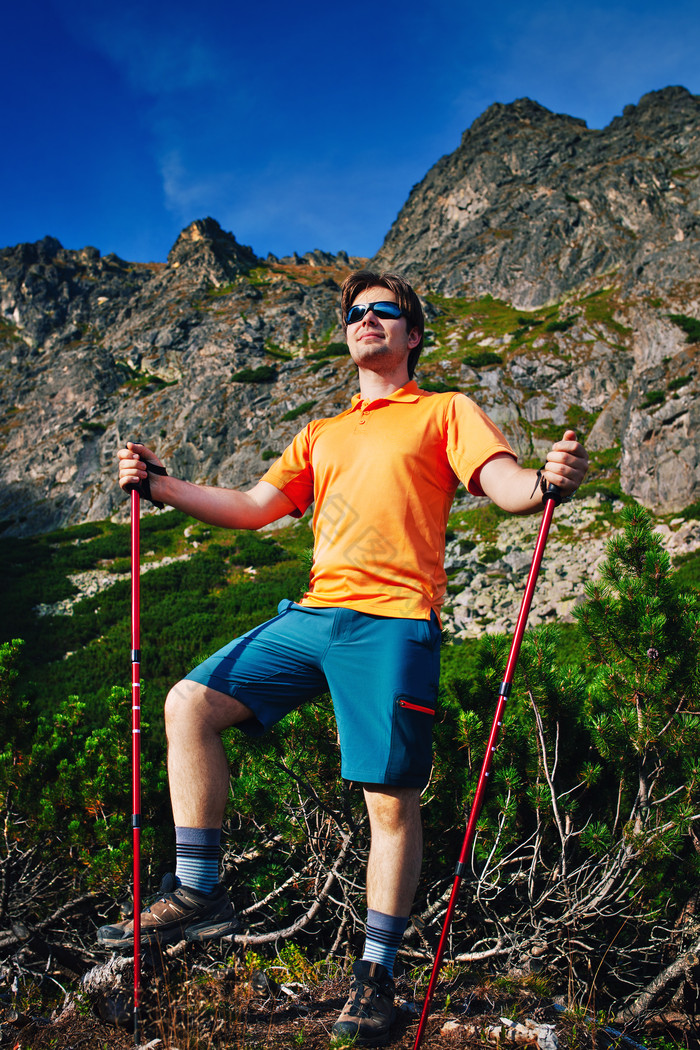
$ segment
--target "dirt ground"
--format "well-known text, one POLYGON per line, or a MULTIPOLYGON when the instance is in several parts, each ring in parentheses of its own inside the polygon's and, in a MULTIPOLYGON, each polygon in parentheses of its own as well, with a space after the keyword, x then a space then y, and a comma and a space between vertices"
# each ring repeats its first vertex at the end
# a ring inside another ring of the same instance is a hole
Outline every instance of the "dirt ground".
MULTIPOLYGON (((318 983, 292 981, 281 986, 262 972, 242 973, 239 965, 212 967, 179 961, 145 977, 141 998, 139 1040, 134 1039, 131 986, 89 997, 83 992, 73 992, 48 1016, 11 1006, 6 995, 0 1003, 0 1046, 21 1050, 126 1050, 137 1045, 150 1050, 203 1050, 207 1048, 237 1048, 241 1050, 327 1050, 333 1043, 329 1034, 347 995, 348 979, 341 974, 318 983)), ((437 988, 421 1047, 426 1050, 505 1044, 539 1046, 541 1050, 595 1050, 608 1046, 683 1047, 700 1046, 699 1033, 685 1016, 667 1016, 620 1039, 605 1033, 603 1021, 596 1023, 581 1011, 568 1011, 524 982, 500 980, 475 982, 466 974, 454 974, 437 988), (506 1028, 502 1018, 522 1024, 519 1030, 506 1028)), ((397 979, 397 1014, 388 1045, 396 1050, 413 1050, 421 1007, 420 989, 405 976, 397 979)))

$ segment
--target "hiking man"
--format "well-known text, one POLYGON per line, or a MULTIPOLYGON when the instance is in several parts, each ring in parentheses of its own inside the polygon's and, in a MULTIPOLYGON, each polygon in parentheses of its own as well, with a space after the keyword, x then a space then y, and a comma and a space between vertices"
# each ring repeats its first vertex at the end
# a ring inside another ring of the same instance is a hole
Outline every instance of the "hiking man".
MULTIPOLYGON (((393 962, 411 911, 421 865, 422 839, 419 799, 431 770, 431 726, 438 689, 440 636, 439 612, 445 591, 444 544, 449 510, 460 479, 474 495, 486 495, 507 511, 525 515, 542 509, 543 486, 554 482, 567 497, 581 484, 589 459, 571 430, 551 448, 543 471, 522 469, 506 439, 482 411, 463 394, 422 392, 412 378, 423 344, 424 316, 418 296, 402 277, 359 270, 344 281, 341 296, 342 318, 350 354, 358 369, 359 391, 347 410, 334 417, 309 422, 255 486, 246 492, 193 484, 168 476, 152 450, 132 442, 119 452, 119 483, 215 526, 256 529, 289 514, 300 517, 313 503, 314 556, 309 589, 300 602, 281 601, 277 617, 236 639, 198 666, 170 691, 165 706, 170 791, 176 830, 176 870, 172 888, 141 914, 143 942, 201 938, 233 928, 234 912, 219 878, 219 836, 229 789, 229 773, 220 734, 231 726, 257 737, 296 707, 327 690, 331 692, 340 742, 343 778, 362 785, 370 822, 371 844, 367 869, 367 927, 363 959, 355 963, 350 996, 332 1032, 356 1036, 359 1043, 384 1041, 394 1014, 393 962)), ((133 923, 128 921, 97 931, 102 945, 123 949, 133 946, 133 923)))

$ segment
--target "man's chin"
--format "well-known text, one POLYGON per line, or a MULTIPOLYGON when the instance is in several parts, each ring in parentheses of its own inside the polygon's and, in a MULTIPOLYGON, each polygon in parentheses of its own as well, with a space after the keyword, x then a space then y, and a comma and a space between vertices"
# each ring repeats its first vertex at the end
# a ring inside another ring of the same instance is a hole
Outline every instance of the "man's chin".
POLYGON ((365 344, 358 348, 356 352, 351 355, 356 364, 360 367, 373 367, 374 363, 384 363, 391 360, 391 355, 385 345, 379 342, 374 342, 369 345, 365 344))

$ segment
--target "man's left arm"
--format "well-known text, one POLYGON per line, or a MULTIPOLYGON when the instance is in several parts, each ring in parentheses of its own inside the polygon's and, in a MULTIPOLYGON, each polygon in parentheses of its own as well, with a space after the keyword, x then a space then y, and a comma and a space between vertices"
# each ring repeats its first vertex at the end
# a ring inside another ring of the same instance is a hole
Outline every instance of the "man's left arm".
MULTIPOLYGON (((536 470, 521 468, 512 457, 505 453, 499 453, 488 460, 481 468, 477 479, 484 493, 502 508, 514 514, 528 514, 542 509, 542 493, 536 470)), ((546 482, 554 484, 560 489, 563 497, 571 496, 581 484, 589 466, 588 456, 582 445, 578 442, 574 431, 566 430, 561 441, 555 443, 547 455, 545 467, 542 473, 546 482)))

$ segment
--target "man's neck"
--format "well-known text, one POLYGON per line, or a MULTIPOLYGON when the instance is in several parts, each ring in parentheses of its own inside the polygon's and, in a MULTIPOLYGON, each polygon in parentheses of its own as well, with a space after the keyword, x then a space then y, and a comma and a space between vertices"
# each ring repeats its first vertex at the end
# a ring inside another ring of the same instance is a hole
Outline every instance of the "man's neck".
POLYGON ((358 371, 360 392, 363 399, 371 401, 389 396, 409 382, 408 371, 404 368, 388 375, 379 374, 373 371, 359 368, 358 371))

